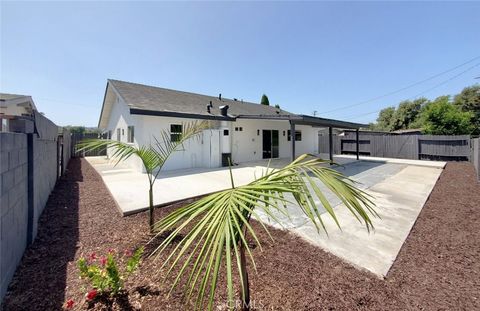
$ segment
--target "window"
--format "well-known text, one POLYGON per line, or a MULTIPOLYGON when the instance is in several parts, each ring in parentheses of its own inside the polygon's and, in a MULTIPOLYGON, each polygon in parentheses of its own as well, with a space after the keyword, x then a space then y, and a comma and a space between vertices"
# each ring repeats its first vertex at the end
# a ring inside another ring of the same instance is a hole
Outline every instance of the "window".
POLYGON ((107 136, 108 134, 107 139, 112 139, 112 132, 113 131, 109 130, 107 136))
POLYGON ((134 126, 128 126, 127 133, 127 142, 130 143, 134 143, 134 126))
POLYGON ((243 131, 243 127, 235 127, 235 131, 243 131))
POLYGON ((119 141, 121 141, 121 130, 119 127, 117 130, 117 135, 115 136, 117 136, 116 140, 119 141))
POLYGON ((228 129, 224 129, 223 131, 223 135, 226 136, 230 135, 229 134, 229 130, 228 129))
MULTIPOLYGON (((302 140, 302 136, 301 131, 295 131, 295 141, 300 141, 302 140)), ((290 141, 291 141, 291 132, 289 129, 287 132, 287 140, 290 141)))
POLYGON ((171 124, 170 127, 170 132, 171 142, 176 142, 180 141, 183 132, 182 125, 180 124, 171 124))

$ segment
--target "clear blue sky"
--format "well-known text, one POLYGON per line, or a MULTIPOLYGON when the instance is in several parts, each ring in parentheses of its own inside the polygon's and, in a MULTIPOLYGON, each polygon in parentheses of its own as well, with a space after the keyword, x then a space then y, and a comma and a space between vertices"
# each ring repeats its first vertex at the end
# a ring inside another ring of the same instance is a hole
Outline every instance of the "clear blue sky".
POLYGON ((320 116, 366 122, 374 120, 377 114, 364 115, 431 89, 423 95, 432 98, 442 94, 453 94, 478 81, 473 78, 480 75, 480 65, 461 75, 460 73, 479 63, 480 59, 426 82, 395 94, 368 103, 329 113, 324 112, 361 102, 396 90, 454 67, 480 55, 480 3, 414 3, 410 2, 394 3, 379 2, 353 3, 186 3, 132 2, 34 3, 1 1, 1 47, 0 92, 32 95, 38 108, 59 125, 97 125, 107 79, 111 78, 212 95, 221 94, 258 103, 263 92, 269 96, 270 102, 292 112, 310 114, 316 109, 320 116))

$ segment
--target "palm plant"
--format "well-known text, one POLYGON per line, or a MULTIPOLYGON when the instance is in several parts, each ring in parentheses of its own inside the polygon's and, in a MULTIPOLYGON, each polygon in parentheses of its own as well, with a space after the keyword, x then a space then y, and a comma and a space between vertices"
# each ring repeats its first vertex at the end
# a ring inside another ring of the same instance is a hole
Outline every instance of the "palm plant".
MULTIPOLYGON (((169 265, 167 276, 175 270, 177 275, 171 289, 175 288, 182 279, 186 280, 184 288, 187 299, 192 298, 192 294, 196 291, 195 309, 201 309, 208 299, 208 310, 212 309, 221 267, 225 264, 229 308, 234 300, 233 272, 235 264, 241 284, 241 310, 250 310, 250 294, 246 258, 246 252, 255 270, 256 266, 253 256, 247 241, 247 233, 252 237, 261 250, 261 244, 255 231, 250 224, 251 217, 259 218, 256 208, 260 210, 274 221, 280 223, 278 217, 279 213, 288 216, 287 204, 296 204, 315 226, 317 231, 326 230, 318 205, 322 205, 326 212, 335 222, 340 227, 335 211, 320 188, 318 182, 322 183, 341 200, 343 204, 360 222, 364 223, 368 232, 373 227, 369 214, 377 216, 374 205, 368 194, 354 186, 354 182, 335 170, 321 165, 330 162, 308 155, 302 155, 288 165, 280 169, 268 169, 264 171, 261 177, 246 185, 235 187, 231 170, 230 171, 232 188, 215 193, 174 211, 155 224, 155 230, 159 236, 170 230, 172 231, 152 253, 158 255, 170 249, 163 266, 169 265), (173 249, 167 248, 181 232, 185 234, 173 249)), ((260 222, 264 229, 272 239, 267 226, 260 222)))
POLYGON ((166 130, 160 132, 160 139, 153 137, 155 141, 154 145, 142 146, 137 146, 114 140, 106 139, 89 139, 81 141, 78 145, 80 151, 85 150, 87 151, 106 148, 110 148, 113 150, 112 157, 116 162, 116 166, 120 161, 124 161, 132 156, 136 156, 141 160, 147 174, 149 183, 149 226, 151 231, 153 230, 154 218, 153 187, 161 170, 168 159, 174 152, 181 150, 185 142, 193 138, 198 136, 201 132, 209 127, 208 121, 195 122, 182 124, 182 133, 176 136, 175 140, 171 140, 170 132, 166 130))

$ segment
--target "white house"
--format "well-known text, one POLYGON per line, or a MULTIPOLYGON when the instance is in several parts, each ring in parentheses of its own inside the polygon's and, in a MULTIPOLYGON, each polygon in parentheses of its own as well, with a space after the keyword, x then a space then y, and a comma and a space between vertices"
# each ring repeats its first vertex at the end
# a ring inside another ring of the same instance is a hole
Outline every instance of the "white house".
MULTIPOLYGON (((164 169, 169 170, 193 168, 212 168, 225 166, 229 157, 233 163, 239 163, 272 158, 285 158, 306 153, 318 154, 318 133, 320 128, 333 127, 356 129, 363 125, 353 123, 294 114, 274 107, 223 98, 221 95, 215 97, 115 80, 108 80, 98 127, 106 132, 110 138, 139 146, 156 143, 154 137, 158 137, 163 129, 169 131, 173 140, 182 130, 182 125, 192 120, 210 120, 210 129, 204 131, 200 137, 187 142, 184 149, 174 154, 167 162, 164 169)), ((140 171, 143 169, 140 160, 132 158, 128 160, 129 165, 140 171)))
POLYGON ((1 124, 0 131, 27 132, 33 131, 33 123, 28 121, 33 119, 36 108, 31 96, 11 94, 0 93, 0 122, 1 124), (26 129, 30 124, 31 129, 26 129))

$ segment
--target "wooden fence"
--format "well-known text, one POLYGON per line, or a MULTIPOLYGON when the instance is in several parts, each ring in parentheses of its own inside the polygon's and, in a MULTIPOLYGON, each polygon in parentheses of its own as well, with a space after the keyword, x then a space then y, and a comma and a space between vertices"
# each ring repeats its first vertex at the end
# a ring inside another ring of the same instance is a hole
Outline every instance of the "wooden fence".
POLYGON ((71 144, 72 152, 71 150, 72 157, 98 156, 105 156, 106 154, 106 148, 96 149, 96 150, 85 152, 87 151, 78 151, 77 143, 85 139, 91 139, 102 138, 102 136, 96 133, 72 133, 71 140, 71 144))
MULTIPOLYGON (((470 136, 466 135, 454 136, 428 135, 387 135, 381 136, 360 134, 359 139, 359 149, 360 155, 379 157, 412 159, 431 160, 446 160, 467 161, 471 159, 470 140, 470 136)), ((333 136, 333 154, 356 154, 356 141, 355 134, 344 136, 333 136)), ((319 136, 319 153, 329 153, 328 136, 319 136)))

